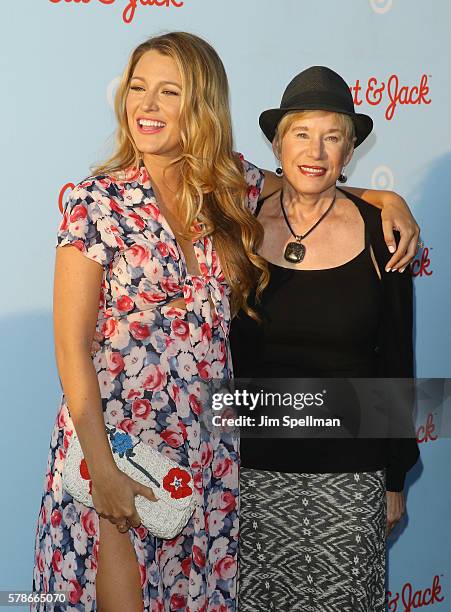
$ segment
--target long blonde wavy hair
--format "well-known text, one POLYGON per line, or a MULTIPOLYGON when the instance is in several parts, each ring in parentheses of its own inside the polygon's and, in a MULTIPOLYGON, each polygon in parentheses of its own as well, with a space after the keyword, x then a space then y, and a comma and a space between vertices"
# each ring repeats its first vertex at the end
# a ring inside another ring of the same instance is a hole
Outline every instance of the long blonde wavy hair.
POLYGON ((231 310, 233 316, 241 307, 251 317, 258 320, 258 315, 247 302, 250 293, 256 287, 257 302, 270 276, 264 259, 256 254, 263 237, 263 229, 244 204, 247 190, 242 163, 234 151, 229 103, 229 89, 227 77, 223 64, 215 50, 203 39, 185 32, 172 32, 146 40, 133 51, 122 77, 115 96, 115 111, 118 123, 115 152, 109 159, 93 170, 95 174, 116 174, 131 166, 139 166, 141 156, 135 145, 127 123, 126 101, 132 76, 137 62, 147 51, 154 50, 173 59, 179 69, 182 85, 180 120, 181 138, 181 154, 173 163, 179 164, 182 180, 180 195, 180 213, 185 237, 211 236, 220 261, 222 270, 231 290, 231 310), (203 223, 201 232, 193 232, 194 222, 203 223))

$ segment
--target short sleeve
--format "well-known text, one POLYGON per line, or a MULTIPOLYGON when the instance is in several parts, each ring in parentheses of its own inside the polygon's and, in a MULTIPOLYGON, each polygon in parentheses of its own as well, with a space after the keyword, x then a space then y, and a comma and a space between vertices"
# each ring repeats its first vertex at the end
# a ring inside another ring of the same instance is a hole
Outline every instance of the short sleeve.
POLYGON ((254 214, 262 191, 265 177, 263 171, 251 163, 246 160, 240 155, 241 160, 244 168, 245 178, 248 188, 246 200, 246 204, 249 210, 254 214))
POLYGON ((70 194, 64 210, 63 217, 57 235, 57 246, 72 245, 89 258, 103 266, 109 265, 118 249, 118 243, 116 239, 118 228, 113 226, 109 204, 110 198, 97 187, 94 180, 81 183, 74 188, 70 194))

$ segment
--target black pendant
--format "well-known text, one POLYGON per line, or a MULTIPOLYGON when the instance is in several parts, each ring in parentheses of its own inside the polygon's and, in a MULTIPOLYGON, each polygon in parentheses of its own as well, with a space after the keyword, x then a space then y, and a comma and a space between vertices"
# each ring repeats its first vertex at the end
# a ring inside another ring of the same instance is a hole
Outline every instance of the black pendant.
POLYGON ((306 249, 304 245, 299 242, 291 242, 287 244, 284 254, 284 258, 289 262, 292 263, 298 263, 302 262, 305 256, 306 249))

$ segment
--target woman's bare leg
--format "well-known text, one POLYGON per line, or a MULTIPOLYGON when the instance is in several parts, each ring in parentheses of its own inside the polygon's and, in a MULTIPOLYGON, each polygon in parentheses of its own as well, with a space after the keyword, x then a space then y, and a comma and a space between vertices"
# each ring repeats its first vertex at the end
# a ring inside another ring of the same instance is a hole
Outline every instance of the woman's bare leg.
POLYGON ((135 552, 132 545, 128 532, 121 534, 115 526, 105 519, 99 517, 100 525, 99 562, 96 580, 96 595, 98 612, 142 612, 143 608, 140 574, 135 552))

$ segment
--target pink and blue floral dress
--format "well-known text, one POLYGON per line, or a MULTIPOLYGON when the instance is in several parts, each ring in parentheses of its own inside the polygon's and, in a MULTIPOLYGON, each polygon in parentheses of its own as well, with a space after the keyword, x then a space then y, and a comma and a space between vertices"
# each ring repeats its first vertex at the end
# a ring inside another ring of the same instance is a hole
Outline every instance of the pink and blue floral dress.
MULTIPOLYGON (((184 610, 188 612, 223 612, 237 610, 238 478, 239 459, 237 439, 202 427, 202 385, 211 381, 227 381, 233 376, 228 344, 230 319, 229 290, 210 236, 192 242, 201 275, 189 275, 183 254, 169 225, 160 212, 146 169, 142 167, 125 172, 121 180, 106 175, 87 179, 75 187, 68 201, 58 235, 58 246, 72 244, 88 257, 101 265, 104 271, 99 303, 97 328, 105 338, 93 359, 101 393, 105 422, 134 435, 181 464, 189 466, 193 474, 197 504, 194 514, 182 532, 172 540, 156 539, 143 526, 128 531, 140 569, 144 611, 151 612, 184 610), (170 303, 183 296, 186 308, 175 307, 170 303)), ((63 395, 51 438, 44 492, 37 526, 33 590, 41 592, 69 592, 69 603, 64 606, 41 604, 40 610, 90 611, 96 609, 95 583, 99 548, 99 520, 96 512, 73 499, 62 487, 61 476, 66 452, 74 427, 63 395)), ((257 168, 243 161, 248 185, 248 207, 254 210, 264 177, 257 168)))

